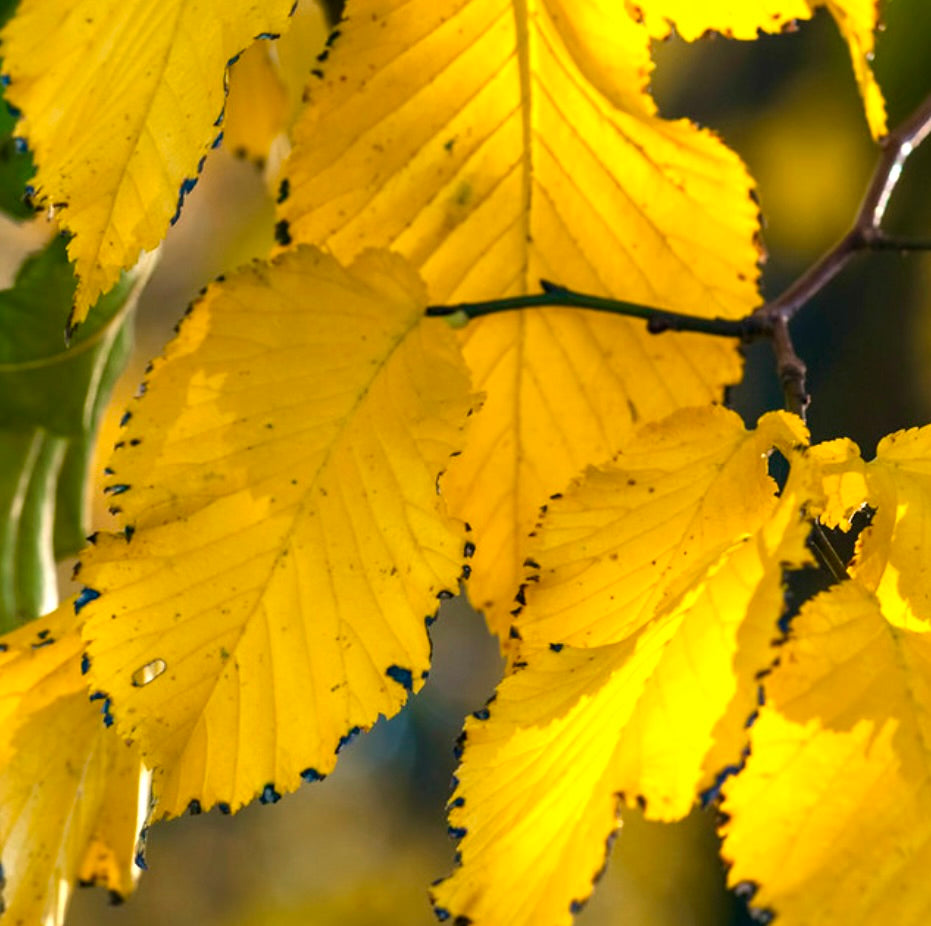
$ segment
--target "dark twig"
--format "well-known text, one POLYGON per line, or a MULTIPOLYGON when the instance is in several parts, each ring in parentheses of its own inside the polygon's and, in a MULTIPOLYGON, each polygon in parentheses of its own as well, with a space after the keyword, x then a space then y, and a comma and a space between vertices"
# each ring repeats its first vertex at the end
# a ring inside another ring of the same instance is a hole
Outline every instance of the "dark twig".
POLYGON ((471 303, 428 307, 425 315, 441 317, 461 314, 469 319, 506 310, 539 307, 574 307, 606 312, 646 320, 649 331, 656 333, 667 331, 694 332, 749 341, 766 334, 764 323, 753 316, 737 320, 701 317, 659 309, 650 306, 575 292, 545 280, 541 280, 542 293, 471 303))
POLYGON ((771 332, 770 339, 773 346, 779 378, 783 385, 787 408, 803 416, 809 402, 805 382, 805 367, 794 348, 788 328, 788 321, 806 304, 857 255, 865 251, 895 250, 902 251, 931 249, 931 242, 898 238, 886 234, 881 227, 890 198, 900 177, 906 160, 931 132, 931 95, 929 95, 910 117, 893 131, 881 142, 882 152, 850 230, 830 249, 777 298, 759 307, 753 314, 761 320, 763 328, 771 332))
POLYGON ((776 315, 788 321, 829 282, 855 255, 868 250, 902 250, 927 249, 929 242, 909 242, 884 235, 881 226, 891 196, 900 178, 904 164, 909 156, 926 138, 931 130, 931 95, 929 95, 910 117, 881 141, 882 153, 849 232, 784 292, 780 296, 757 309, 755 313, 773 319, 776 315))

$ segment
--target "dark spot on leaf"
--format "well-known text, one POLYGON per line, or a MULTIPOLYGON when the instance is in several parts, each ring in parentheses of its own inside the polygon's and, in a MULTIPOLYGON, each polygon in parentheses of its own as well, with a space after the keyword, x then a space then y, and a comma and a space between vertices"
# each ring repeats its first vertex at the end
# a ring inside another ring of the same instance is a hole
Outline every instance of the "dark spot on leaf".
POLYGON ((202 807, 200 802, 196 799, 192 799, 189 803, 187 807, 187 811, 189 815, 194 816, 202 814, 202 807))
POLYGON ((286 201, 290 194, 290 180, 286 177, 281 180, 279 186, 276 201, 277 205, 286 201))
POLYGON ((472 569, 468 564, 464 564, 462 569, 461 576, 461 580, 467 580, 471 577, 472 569))
POLYGON ((115 495, 119 495, 124 493, 130 489, 130 485, 126 484, 115 484, 104 487, 104 494, 115 495))
POLYGON ((132 417, 132 413, 130 411, 126 411, 122 416, 119 422, 119 427, 125 427, 128 423, 132 417))
POLYGON ((292 242, 292 237, 290 233, 288 220, 283 219, 276 223, 274 231, 275 240, 282 246, 289 246, 292 242))
POLYGON ((391 665, 386 671, 385 675, 403 687, 408 692, 412 691, 412 684, 413 678, 411 670, 397 665, 391 665))
POLYGON ((326 775, 317 771, 315 768, 307 768, 300 773, 300 777, 306 782, 311 783, 324 780, 326 775))
POLYGON ((357 735, 361 732, 361 728, 358 726, 354 726, 343 736, 340 739, 335 751, 338 755, 342 749, 353 741, 357 735))
POLYGON ((272 804, 276 803, 281 799, 281 795, 276 791, 272 783, 268 783, 264 787, 259 799, 262 804, 272 804))
POLYGON ((82 608, 90 602, 99 598, 100 594, 97 590, 85 586, 75 599, 73 605, 75 614, 78 614, 82 608))
POLYGON ((509 638, 514 639, 521 640, 522 638, 518 629, 512 624, 509 629, 509 638))
POLYGON ((461 732, 456 741, 453 750, 453 755, 456 760, 458 760, 462 757, 467 739, 467 732, 461 732))
POLYGON ((449 826, 447 830, 450 837, 457 840, 464 838, 467 833, 467 829, 464 827, 459 827, 449 826))
POLYGON ((569 912, 573 915, 579 914, 583 911, 585 904, 585 900, 572 900, 569 906, 569 912))
POLYGON ((482 721, 488 720, 490 716, 490 712, 487 707, 472 712, 472 716, 476 719, 482 721))
POLYGON ((561 652, 564 647, 564 644, 558 643, 550 643, 549 647, 553 652, 557 653, 561 652))
POLYGON ((475 555, 476 549, 475 544, 470 541, 467 541, 464 546, 463 551, 463 556, 466 558, 471 558, 475 555))
POLYGON ((444 589, 438 592, 436 597, 441 600, 448 600, 454 598, 454 593, 449 590, 444 589))
POLYGON ((460 796, 453 799, 447 805, 447 811, 456 808, 461 807, 465 805, 465 798, 460 796))
POLYGON ((219 812, 224 815, 231 815, 231 808, 229 804, 225 802, 219 802, 217 805, 219 812))

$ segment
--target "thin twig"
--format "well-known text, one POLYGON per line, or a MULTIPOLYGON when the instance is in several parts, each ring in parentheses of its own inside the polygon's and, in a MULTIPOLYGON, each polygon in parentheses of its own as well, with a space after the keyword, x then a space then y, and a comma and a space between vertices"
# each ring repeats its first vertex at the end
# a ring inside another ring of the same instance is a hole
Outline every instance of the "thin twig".
POLYGON ((903 167, 908 157, 926 138, 931 130, 931 95, 929 95, 908 119, 881 141, 882 152, 850 230, 828 251, 777 298, 758 308, 755 313, 773 319, 778 316, 788 321, 858 254, 868 250, 901 250, 924 249, 928 242, 907 242, 886 236, 881 227, 891 196, 901 176, 903 167))
POLYGON ((882 152, 850 230, 777 298, 759 307, 753 314, 764 322, 763 328, 769 330, 779 377, 783 385, 787 408, 796 412, 804 419, 809 400, 805 380, 805 367, 794 348, 787 325, 794 315, 835 277, 854 256, 865 251, 896 250, 901 251, 930 249, 931 242, 898 238, 886 234, 881 227, 891 196, 901 176, 903 167, 908 157, 931 133, 931 95, 929 95, 909 118, 888 135, 881 143, 882 152))
POLYGON ((460 314, 470 319, 507 310, 541 307, 574 307, 606 312, 645 320, 651 334, 666 331, 686 331, 750 341, 767 334, 764 320, 750 316, 737 320, 694 316, 639 304, 580 293, 541 279, 542 293, 477 302, 427 307, 425 315, 442 317, 460 314))

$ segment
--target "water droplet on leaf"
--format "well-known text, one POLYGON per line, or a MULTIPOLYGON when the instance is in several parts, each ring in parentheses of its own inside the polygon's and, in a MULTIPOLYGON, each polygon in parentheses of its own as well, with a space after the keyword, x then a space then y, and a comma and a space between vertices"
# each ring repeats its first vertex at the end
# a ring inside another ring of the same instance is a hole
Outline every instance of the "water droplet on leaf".
POLYGON ((148 684, 165 672, 167 668, 166 662, 160 658, 156 658, 135 671, 132 676, 132 685, 136 687, 142 687, 148 684))

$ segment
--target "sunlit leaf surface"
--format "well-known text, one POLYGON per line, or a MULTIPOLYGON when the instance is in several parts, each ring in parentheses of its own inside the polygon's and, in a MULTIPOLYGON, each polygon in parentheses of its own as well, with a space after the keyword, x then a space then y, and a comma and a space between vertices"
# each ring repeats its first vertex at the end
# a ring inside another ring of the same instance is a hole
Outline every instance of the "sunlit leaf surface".
POLYGON ((451 329, 441 320, 423 319, 424 287, 400 257, 369 251, 347 272, 332 258, 305 247, 270 264, 257 264, 209 290, 154 369, 113 457, 109 489, 126 532, 100 537, 83 558, 81 578, 99 597, 86 605, 92 683, 109 694, 120 732, 139 743, 147 763, 157 768, 158 814, 178 814, 194 799, 205 809, 219 801, 235 809, 259 794, 266 800, 333 769, 337 749, 352 733, 399 709, 410 691, 420 689, 429 666, 429 643, 424 623, 436 610, 438 594, 455 591, 464 560, 465 530, 444 514, 436 479, 462 441, 461 428, 472 405, 468 377, 451 329))
POLYGON ((6 98, 25 113, 16 131, 27 139, 39 169, 33 182, 36 205, 52 207, 62 227, 74 235, 68 247, 79 278, 73 321, 81 322, 99 294, 115 284, 121 269, 134 265, 142 249, 151 250, 161 241, 186 192, 193 186, 205 157, 218 136, 224 101, 226 64, 259 34, 280 32, 286 27, 293 0, 269 0, 261 5, 245 0, 216 4, 174 0, 154 4, 140 0, 24 0, 2 34, 3 71, 11 78, 6 98))
POLYGON ((778 412, 764 417, 757 431, 746 431, 738 415, 719 407, 678 411, 663 421, 643 426, 609 465, 590 469, 570 489, 550 502, 541 526, 529 547, 527 605, 517 617, 516 626, 523 639, 536 644, 559 643, 588 646, 622 641, 648 623, 735 546, 767 523, 775 505, 775 485, 768 475, 765 460, 772 446, 777 445, 787 454, 793 445, 807 442, 806 432, 799 419, 778 412))
MULTIPOLYGON (((320 243, 347 257, 368 244, 391 245, 417 263, 436 303, 537 291, 541 277, 584 290, 711 315, 740 316, 756 301, 757 219, 749 178, 739 160, 717 138, 687 123, 660 120, 646 88, 651 68, 648 32, 617 5, 494 0, 394 3, 387 0, 361 0, 346 9, 351 25, 335 40, 309 91, 311 104, 296 129, 295 147, 286 172, 290 194, 280 207, 290 238, 320 243)), ((522 542, 540 505, 584 465, 612 455, 637 419, 662 416, 679 406, 714 401, 740 371, 733 344, 690 336, 650 337, 641 324, 560 309, 470 322, 463 336, 476 387, 488 393, 485 408, 445 486, 452 508, 473 523, 478 547, 469 594, 503 636, 525 553, 522 542)))
POLYGON ((72 602, 68 602, 55 612, 0 638, 0 859, 5 879, 2 896, 5 907, 3 924, 62 924, 67 903, 75 883, 98 883, 121 897, 132 891, 139 870, 134 864, 137 837, 147 808, 147 782, 136 750, 124 744, 102 721, 99 702, 89 702, 80 667, 82 645, 72 602))
POLYGON ((899 627, 881 611, 879 600, 857 581, 843 583, 807 604, 792 625, 792 638, 783 648, 780 665, 766 681, 767 701, 751 731, 752 749, 744 771, 725 785, 724 857, 732 862, 729 880, 756 891, 752 904, 776 912, 778 921, 787 925, 840 922, 852 926, 926 923, 931 912, 926 876, 931 850, 931 642, 925 626, 899 627))
MULTIPOLYGON (((682 412, 631 441, 631 457, 653 465, 656 493, 621 469, 593 471, 544 518, 544 533, 579 534, 575 504, 589 488, 607 492, 608 505, 592 515, 614 514, 628 495, 627 520, 648 526, 616 559, 604 551, 610 564, 603 599, 588 601, 603 646, 526 646, 490 704, 466 723, 464 758, 450 810, 451 831, 460 838, 461 868, 434 890, 437 908, 477 924, 566 924, 588 894, 605 858, 605 842, 616 829, 617 800, 637 801, 653 819, 673 820, 686 816, 701 790, 713 787, 721 770, 739 763, 747 738, 746 721, 757 706, 757 677, 774 659, 772 646, 784 608, 783 567, 809 561, 804 543, 809 529, 800 516, 802 500, 789 485, 778 501, 766 472, 766 450, 776 441, 786 450, 805 435, 800 423, 781 414, 764 417, 758 432, 747 434, 734 413, 711 409, 691 412, 695 429, 688 452, 672 435, 689 430, 682 412), (612 612, 611 594, 637 582, 623 567, 651 553, 664 562, 667 581, 656 600, 643 599, 633 611, 640 620, 596 622, 602 611, 612 612), (677 508, 694 513, 689 543, 698 562, 686 564, 681 525, 672 517, 677 508), (725 496, 708 475, 730 469, 746 490, 725 496), (664 493, 667 524, 650 528, 648 497, 664 493), (704 475, 707 509, 695 498, 689 477, 693 466, 704 475), (664 530, 675 537, 672 554, 664 530), (613 641, 604 642, 612 625, 613 641)), ((550 553, 557 562, 565 550, 541 551, 541 574, 545 584, 550 553)), ((527 586, 528 612, 536 607, 535 585, 527 586)))

